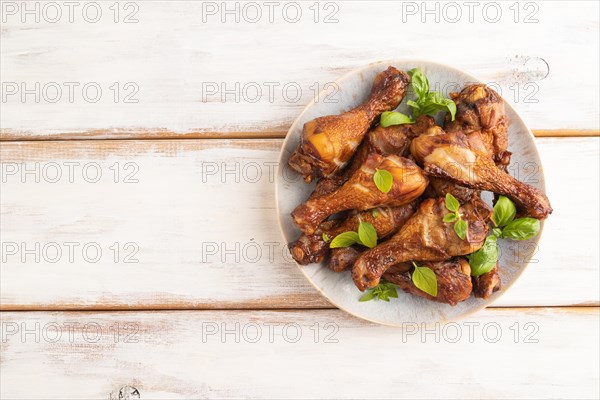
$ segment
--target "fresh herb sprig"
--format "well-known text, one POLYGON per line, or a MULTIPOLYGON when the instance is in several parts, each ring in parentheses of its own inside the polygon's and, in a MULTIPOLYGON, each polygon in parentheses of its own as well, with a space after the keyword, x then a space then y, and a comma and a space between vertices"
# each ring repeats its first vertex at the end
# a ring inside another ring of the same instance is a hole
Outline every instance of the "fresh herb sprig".
POLYGON ((368 290, 359 300, 361 302, 369 301, 374 299, 377 300, 381 300, 389 302, 391 298, 398 298, 397 290, 397 286, 382 279, 379 284, 373 288, 368 290))
POLYGON ((459 201, 451 194, 447 192, 445 199, 445 206, 451 212, 443 216, 443 223, 450 223, 454 222, 454 230, 457 235, 461 240, 465 240, 467 233, 468 229, 468 225, 467 221, 463 220, 461 215, 459 211, 460 205, 459 201))
POLYGON ((425 74, 419 68, 414 68, 408 72, 411 78, 411 86, 417 97, 416 101, 410 100, 406 103, 413 108, 413 119, 421 115, 429 115, 434 116, 440 111, 445 111, 450 112, 452 121, 454 121, 457 109, 455 103, 450 99, 446 98, 439 92, 430 92, 429 82, 425 74))
POLYGON ((430 92, 430 87, 429 82, 425 74, 420 69, 416 68, 407 72, 411 77, 411 87, 416 96, 416 100, 409 100, 406 104, 412 108, 412 117, 396 111, 387 111, 382 113, 379 124, 383 127, 388 127, 393 125, 412 124, 419 115, 427 115, 434 116, 441 111, 446 111, 450 113, 452 121, 454 121, 457 109, 453 100, 445 97, 439 92, 430 92))
MULTIPOLYGON (((414 272, 413 270, 411 278, 417 288, 434 297, 436 297, 438 292, 437 279, 432 269, 427 267, 420 267, 413 261, 414 272)), ((398 292, 394 284, 381 279, 378 285, 373 288, 368 290, 359 300, 360 301, 378 300, 389 301, 391 297, 396 298, 398 297, 398 292)))
POLYGON ((361 221, 358 228, 358 232, 350 231, 339 234, 330 242, 330 248, 342 248, 351 246, 355 244, 360 244, 369 248, 374 248, 377 244, 377 233, 374 227, 371 223, 361 221))
MULTIPOLYGON (((423 266, 419 266, 413 261, 414 270, 411 277, 412 281, 417 288, 429 294, 434 297, 436 297, 438 293, 437 279, 435 274, 432 269, 423 266)), ((368 290, 359 300, 361 302, 369 301, 374 299, 379 300, 389 301, 390 298, 398 298, 397 286, 391 283, 381 279, 380 283, 373 288, 368 290)))
POLYGON ((508 198, 504 196, 500 196, 494 206, 492 220, 495 226, 492 230, 492 234, 486 238, 483 246, 478 250, 468 256, 472 276, 480 276, 492 270, 497 262, 499 254, 497 239, 504 238, 514 240, 527 240, 539 234, 540 224, 539 220, 527 217, 515 219, 516 213, 516 208, 513 202, 508 198))

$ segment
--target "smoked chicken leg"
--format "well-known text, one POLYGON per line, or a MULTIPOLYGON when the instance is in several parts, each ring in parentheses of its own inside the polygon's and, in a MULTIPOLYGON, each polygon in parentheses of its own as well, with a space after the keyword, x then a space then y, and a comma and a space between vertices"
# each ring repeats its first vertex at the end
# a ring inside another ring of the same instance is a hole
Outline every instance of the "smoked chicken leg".
POLYGON ((465 87, 460 93, 452 93, 451 96, 457 106, 456 118, 453 122, 447 114, 444 129, 447 133, 460 132, 467 134, 475 132, 479 133, 485 145, 497 166, 505 171, 510 161, 511 153, 507 151, 508 143, 508 119, 505 114, 504 103, 501 97, 491 88, 483 84, 473 84, 465 87))
MULTIPOLYGON (((383 239, 398 232, 402 227, 415 212, 417 204, 415 201, 406 205, 397 207, 381 207, 374 209, 378 213, 376 218, 372 216, 372 210, 359 213, 364 216, 363 222, 367 222, 373 224, 377 234, 378 240, 383 239)), ((341 272, 351 268, 354 263, 361 253, 368 248, 358 245, 350 247, 331 249, 328 267, 335 272, 341 272)), ((355 219, 351 216, 350 218, 356 222, 350 224, 346 223, 338 228, 336 234, 351 230, 356 232, 361 219, 355 219)))
POLYGON ((454 305, 469 298, 473 288, 471 277, 471 269, 467 260, 463 257, 458 257, 449 260, 437 262, 429 262, 419 263, 419 266, 424 266, 429 268, 436 274, 438 292, 435 297, 417 288, 412 281, 412 271, 415 269, 410 265, 406 263, 393 266, 384 273, 383 278, 400 287, 405 292, 434 301, 454 305))
POLYGON ((467 233, 464 240, 460 239, 454 230, 453 223, 443 223, 443 216, 449 212, 446 208, 444 197, 436 199, 428 199, 421 203, 417 211, 398 232, 387 241, 362 254, 355 263, 352 269, 352 277, 357 287, 362 291, 377 285, 383 273, 391 266, 410 261, 444 261, 456 256, 467 255, 481 248, 489 230, 488 222, 491 214, 491 209, 477 197, 459 208, 459 212, 468 225, 467 233))
POLYGON ((416 122, 412 124, 393 125, 388 127, 384 127, 380 125, 368 132, 360 146, 357 150, 348 166, 342 170, 328 178, 323 178, 318 181, 311 197, 319 196, 331 193, 338 188, 350 178, 354 172, 360 168, 367 158, 369 154, 374 152, 385 156, 390 155, 406 156, 410 155, 410 145, 411 139, 418 136, 432 128, 435 127, 435 121, 431 117, 423 115, 417 118, 416 122))
POLYGON ((337 272, 342 272, 351 268, 358 258, 363 251, 357 245, 343 248, 335 248, 331 250, 330 257, 327 265, 332 271, 337 272))
MULTIPOLYGON (((360 222, 372 223, 379 240, 397 232, 412 215, 416 208, 416 202, 396 207, 381 207, 371 210, 353 213, 342 221, 325 221, 319 228, 316 234, 310 235, 303 235, 296 241, 290 244, 289 248, 293 257, 299 264, 303 265, 321 262, 329 250, 329 245, 323 238, 324 233, 331 239, 342 233, 350 231, 357 232, 360 222)), ((340 249, 331 249, 334 251, 340 249)))
MULTIPOLYGON (((510 161, 510 154, 507 150, 508 142, 508 120, 505 114, 503 101, 495 91, 483 84, 473 84, 465 87, 460 93, 451 93, 451 97, 457 106, 457 112, 454 120, 451 119, 451 115, 447 113, 444 125, 444 130, 440 133, 462 132, 466 134, 476 132, 480 133, 489 155, 493 158, 497 165, 505 171, 510 161)), ((480 192, 433 176, 430 180, 430 192, 434 193, 435 197, 441 197, 449 193, 462 202, 467 202, 475 194, 480 192)))
POLYGON ((501 281, 498 270, 498 264, 496 264, 493 269, 488 272, 477 277, 473 277, 473 293, 476 298, 481 298, 486 299, 490 297, 496 291, 500 290, 501 286, 501 281))
POLYGON ((295 209, 292 214, 295 224, 307 235, 315 233, 323 221, 330 216, 342 211, 353 209, 362 211, 383 206, 395 207, 410 203, 421 195, 428 184, 428 179, 420 168, 412 161, 405 158, 392 155, 384 156, 371 152, 363 164, 346 183, 333 192, 322 196, 312 197, 295 209), (393 177, 391 189, 386 194, 378 189, 374 181, 374 175, 378 169, 388 171, 393 177))
POLYGON ((481 139, 480 134, 476 132, 466 135, 461 132, 456 132, 439 135, 423 135, 413 140, 411 144, 411 152, 413 156, 429 175, 449 180, 469 188, 481 190, 486 190, 509 197, 514 201, 519 209, 528 216, 539 219, 545 219, 552 211, 549 201, 545 194, 536 188, 519 181, 497 167, 487 152, 486 147, 481 139))
POLYGON ((407 74, 393 67, 389 67, 375 77, 371 92, 366 102, 351 110, 342 114, 319 117, 304 124, 302 141, 290 158, 288 162, 291 168, 301 174, 306 182, 311 182, 314 178, 329 177, 345 166, 352 156, 366 133, 383 112, 395 109, 405 96, 410 78, 407 74))

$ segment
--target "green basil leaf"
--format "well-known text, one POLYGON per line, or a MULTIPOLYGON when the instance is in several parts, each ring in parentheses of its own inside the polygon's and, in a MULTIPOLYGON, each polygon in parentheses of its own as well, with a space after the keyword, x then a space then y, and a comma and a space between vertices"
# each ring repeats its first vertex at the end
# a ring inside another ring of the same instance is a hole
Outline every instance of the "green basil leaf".
POLYGON ((453 222, 457 220, 457 217, 455 213, 449 213, 445 215, 444 214, 443 221, 444 223, 448 223, 453 222))
POLYGON ((408 73, 411 78, 411 85, 415 93, 419 99, 426 97, 430 89, 428 80, 425 74, 418 68, 415 68, 408 71, 408 73))
POLYGON ((454 230, 458 237, 462 240, 466 238, 468 226, 466 221, 461 219, 457 220, 454 225, 454 230))
POLYGON ((434 116, 438 113, 439 109, 434 105, 430 103, 420 103, 419 111, 419 115, 429 115, 434 116))
POLYGON ((351 231, 345 232, 338 235, 332 240, 330 244, 330 248, 339 248, 348 247, 352 245, 360 242, 359 236, 356 232, 351 231))
POLYGON ((508 198, 504 196, 500 196, 494 206, 492 219, 496 226, 501 227, 505 226, 512 221, 513 221, 516 215, 516 208, 513 202, 508 198))
POLYGON ((372 248, 377 245, 377 233, 374 227, 371 223, 364 222, 360 222, 358 229, 358 234, 361 244, 367 247, 372 248))
MULTIPOLYGON (((415 109, 415 111, 421 109, 421 105, 415 101, 411 100, 407 101, 406 104, 415 109)), ((413 111, 413 116, 414 114, 414 112, 413 111)), ((417 116, 418 118, 418 115, 417 116)))
POLYGON ((370 290, 362 296, 360 297, 359 301, 362 302, 369 301, 373 299, 375 295, 373 291, 374 290, 370 290))
POLYGON ((396 285, 390 282, 389 282, 382 278, 383 286, 389 289, 395 289, 396 287, 396 285))
POLYGON ((437 111, 443 111, 447 110, 451 115, 452 121, 456 120, 455 119, 456 109, 456 105, 453 100, 445 97, 439 92, 430 93, 429 101, 437 111))
POLYGON ((502 233, 502 230, 499 228, 493 228, 492 230, 492 234, 496 236, 497 237, 501 237, 502 233))
POLYGON ((468 256, 469 262, 471 269, 471 275, 477 277, 492 270, 498 261, 498 249, 496 236, 490 234, 486 239, 482 247, 478 250, 468 256))
POLYGON ((455 121, 456 111, 457 113, 457 108, 455 102, 451 100, 449 100, 449 101, 446 105, 446 107, 450 113, 451 117, 451 121, 455 121))
POLYGON ((393 184, 393 176, 389 171, 377 169, 374 175, 374 180, 375 184, 380 191, 384 193, 388 193, 391 189, 393 184))
POLYGON ((419 289, 429 294, 434 297, 436 297, 438 293, 437 280, 435 273, 430 268, 426 267, 420 267, 413 263, 415 268, 412 274, 412 280, 415 286, 419 289))
POLYGON ((371 214, 373 217, 374 218, 378 218, 379 214, 378 209, 377 211, 376 209, 372 211, 371 214))
POLYGON ((427 94, 426 100, 427 104, 431 104, 433 106, 446 106, 449 99, 445 98, 440 92, 431 92, 427 94))
POLYGON ((526 240, 531 238, 537 235, 540 228, 540 224, 539 220, 532 218, 519 218, 511 222, 504 228, 502 233, 502 237, 514 240, 526 240))
POLYGON ((448 210, 454 212, 458 212, 460 205, 460 204, 456 198, 451 194, 447 192, 445 199, 445 205, 448 210))
POLYGON ((325 233, 323 233, 322 236, 323 241, 327 243, 327 242, 331 241, 330 240, 329 236, 325 233))
POLYGON ((434 116, 440 111, 446 111, 450 112, 452 120, 455 121, 456 108, 456 104, 450 99, 444 97, 441 93, 437 92, 431 92, 424 98, 419 100, 418 102, 420 106, 420 113, 429 115, 434 116))
POLYGON ((384 127, 388 127, 393 125, 410 124, 415 122, 408 116, 399 112, 391 111, 386 111, 382 113, 380 120, 380 125, 384 127))

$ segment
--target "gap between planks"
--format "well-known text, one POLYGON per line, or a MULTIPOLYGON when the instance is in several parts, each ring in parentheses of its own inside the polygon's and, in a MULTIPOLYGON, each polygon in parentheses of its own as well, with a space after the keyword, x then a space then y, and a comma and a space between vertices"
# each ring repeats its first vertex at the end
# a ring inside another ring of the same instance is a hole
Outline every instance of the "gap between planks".
MULTIPOLYGON (((276 139, 285 138, 287 131, 282 128, 272 130, 243 132, 239 131, 233 132, 203 132, 199 131, 184 133, 178 133, 170 131, 158 129, 150 129, 146 130, 140 129, 94 130, 79 133, 75 132, 67 132, 58 134, 42 135, 32 135, 22 132, 12 132, 9 128, 0 132, 0 142, 54 141, 89 140, 154 140, 193 139, 276 139)), ((532 130, 535 137, 600 137, 600 130, 555 129, 557 130, 532 130)))

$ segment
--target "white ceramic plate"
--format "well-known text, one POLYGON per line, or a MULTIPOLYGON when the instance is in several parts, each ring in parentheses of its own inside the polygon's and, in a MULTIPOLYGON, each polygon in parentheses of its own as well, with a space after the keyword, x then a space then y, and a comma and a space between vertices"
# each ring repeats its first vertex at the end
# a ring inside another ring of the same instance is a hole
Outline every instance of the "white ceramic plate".
MULTIPOLYGON (((528 241, 519 242, 499 239, 500 249, 499 269, 503 288, 486 300, 471 298, 454 306, 434 302, 398 291, 399 297, 388 302, 380 301, 358 302, 362 294, 355 286, 348 271, 341 273, 333 272, 323 265, 313 264, 299 267, 308 279, 332 304, 356 316, 370 321, 388 325, 401 326, 406 323, 431 324, 455 320, 486 307, 507 291, 525 269, 537 246, 541 234, 528 241)), ((288 158, 300 142, 304 123, 319 116, 339 114, 353 108, 366 100, 375 76, 390 65, 405 71, 418 67, 425 73, 429 80, 432 91, 441 91, 446 95, 450 92, 460 91, 465 84, 481 82, 475 78, 459 70, 440 64, 423 61, 405 61, 399 60, 374 63, 346 75, 336 81, 338 92, 334 95, 323 92, 303 110, 289 129, 280 156, 276 190, 280 227, 287 243, 294 241, 301 235, 300 230, 296 228, 290 215, 294 208, 307 199, 314 186, 306 184, 287 164, 288 158)), ((543 171, 532 133, 511 106, 505 102, 506 112, 509 119, 509 149, 512 153, 510 172, 514 177, 545 191, 543 171)), ((409 114, 405 98, 398 110, 409 114)), ((489 203, 492 196, 485 196, 489 203)))

